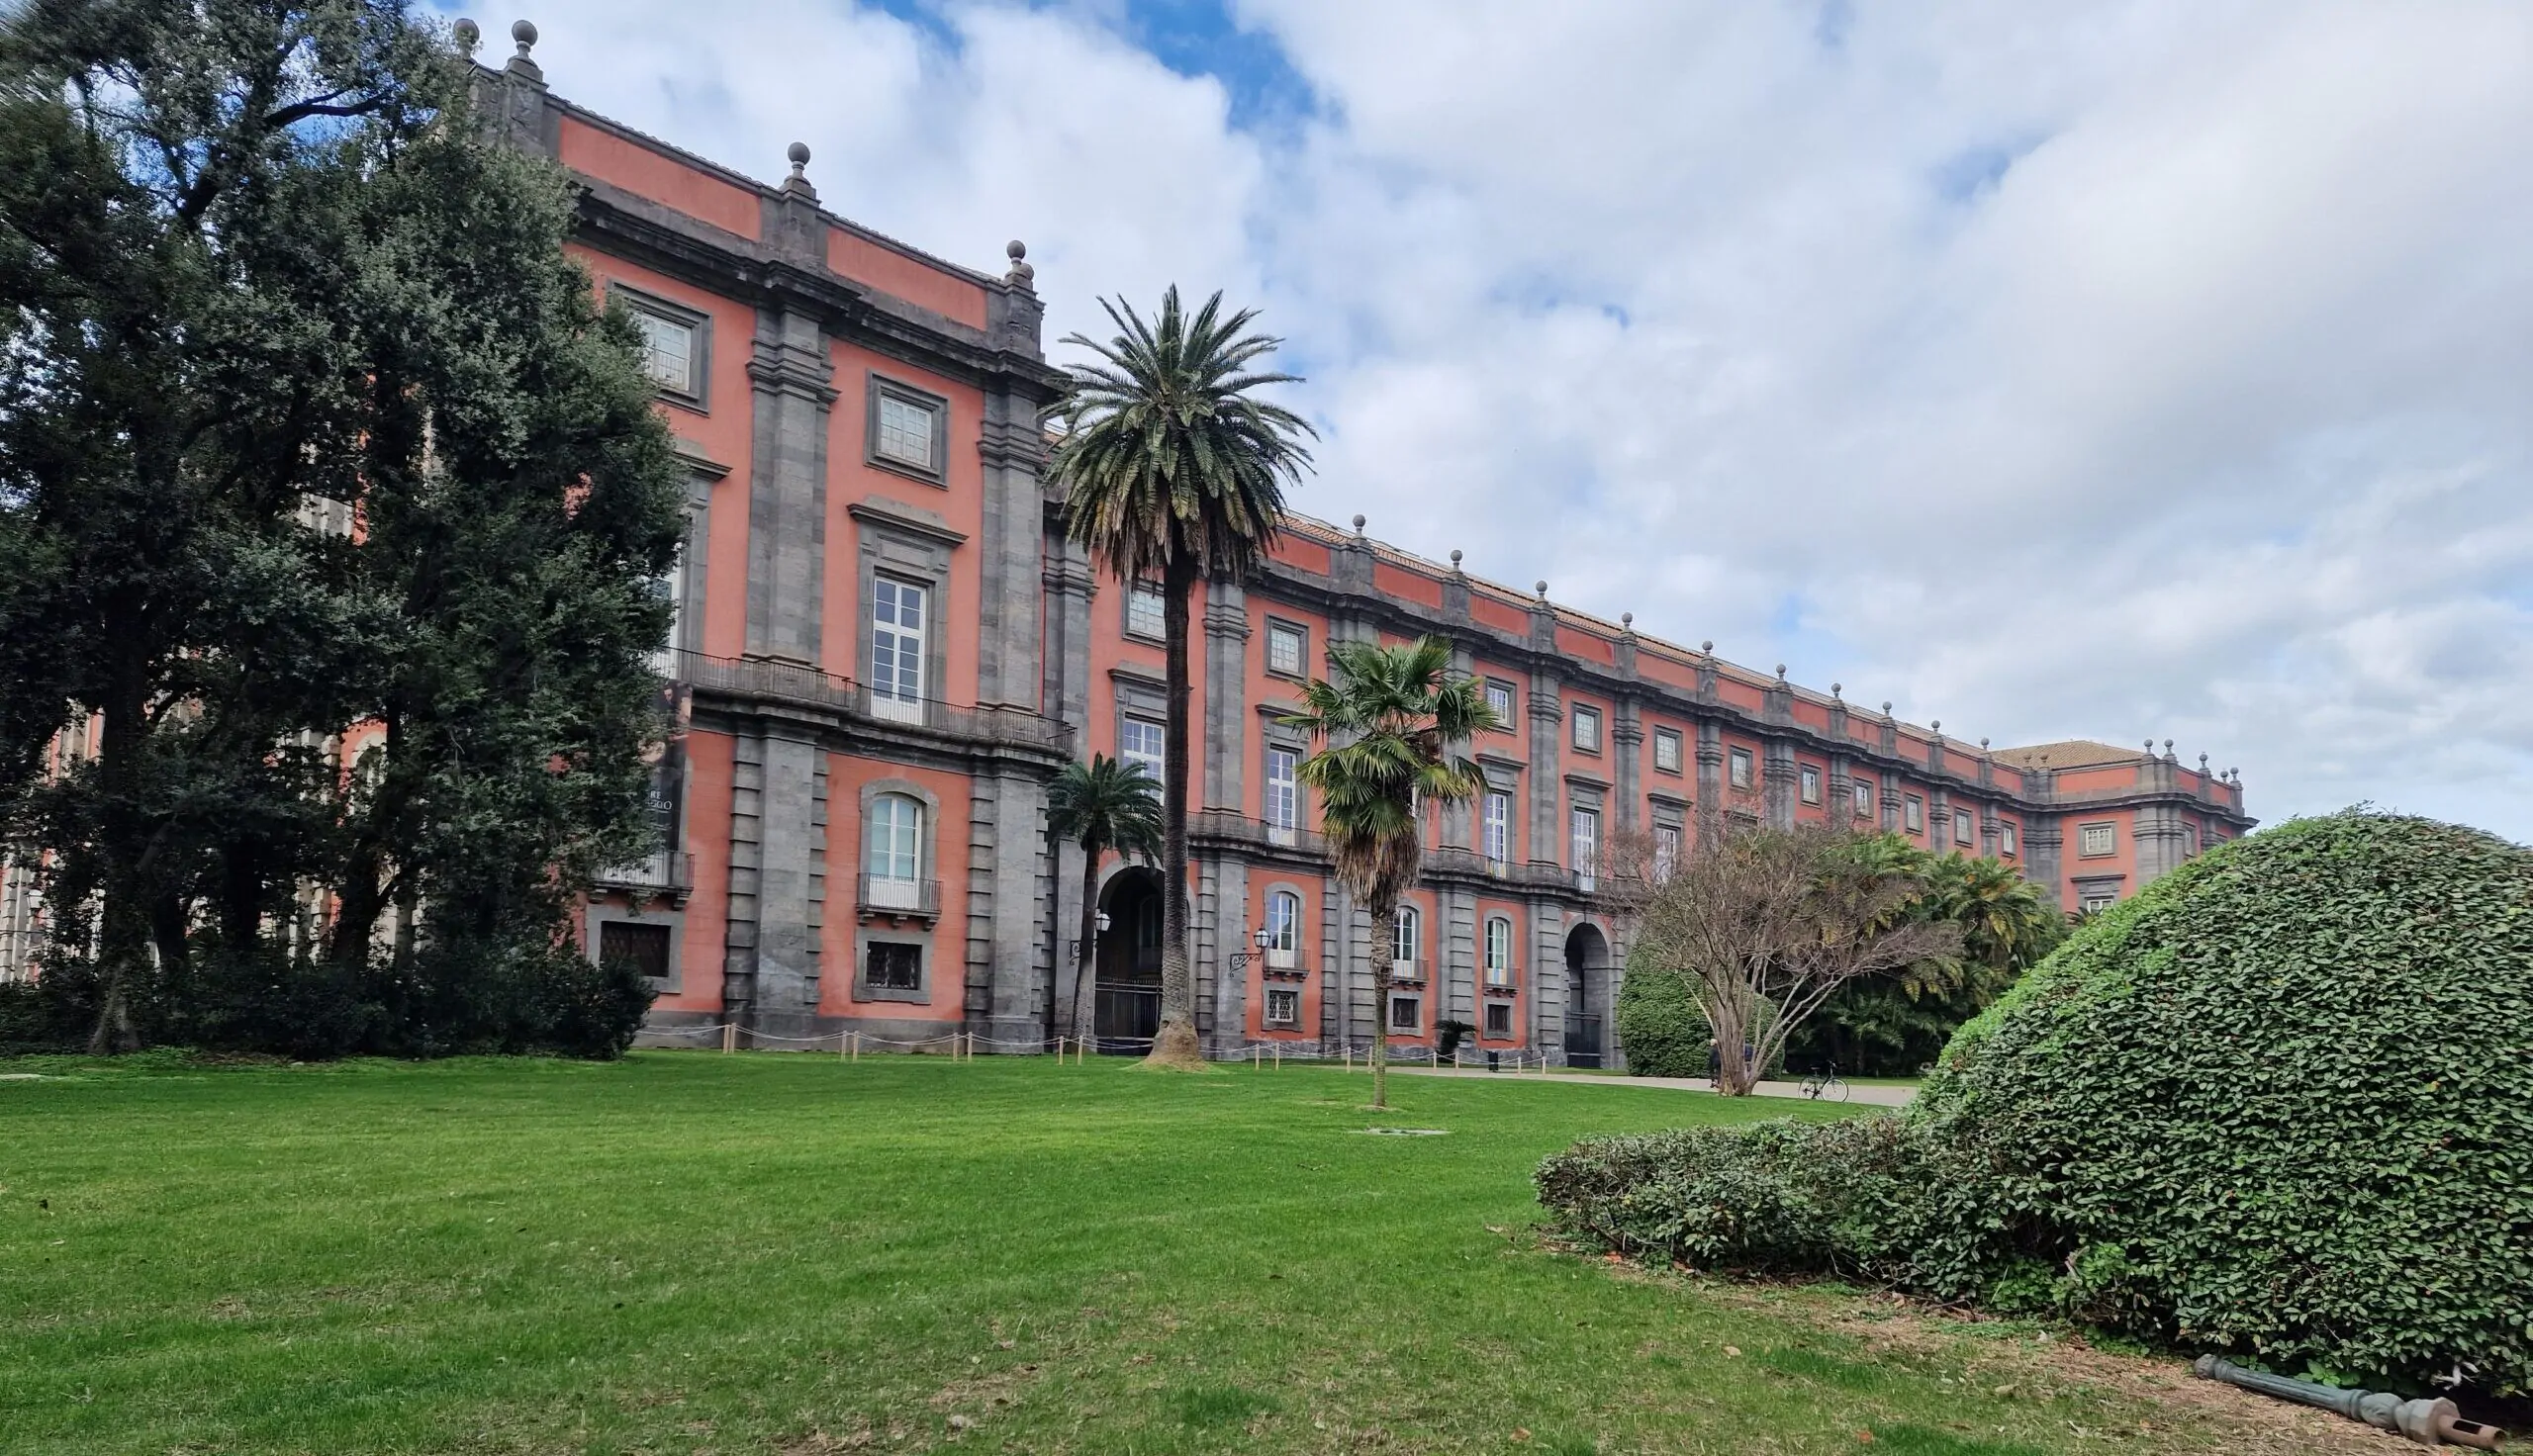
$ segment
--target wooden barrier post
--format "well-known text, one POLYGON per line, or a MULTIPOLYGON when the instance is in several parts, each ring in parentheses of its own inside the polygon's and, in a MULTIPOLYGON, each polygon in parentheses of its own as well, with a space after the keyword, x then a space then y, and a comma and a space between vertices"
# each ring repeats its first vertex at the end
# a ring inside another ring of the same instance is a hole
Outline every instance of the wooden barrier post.
POLYGON ((735 1048, 736 1034, 737 1028, 735 1022, 725 1024, 723 1028, 722 1050, 725 1054, 733 1052, 735 1048))

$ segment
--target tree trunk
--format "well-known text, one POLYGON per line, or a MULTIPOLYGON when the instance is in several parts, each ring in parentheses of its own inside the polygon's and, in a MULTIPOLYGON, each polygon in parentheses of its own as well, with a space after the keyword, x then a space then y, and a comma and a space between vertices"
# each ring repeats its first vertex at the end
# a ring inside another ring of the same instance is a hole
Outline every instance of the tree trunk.
POLYGON ((1197 1071, 1204 1066, 1193 1021, 1193 980, 1188 944, 1188 868, 1187 814, 1191 689, 1187 620, 1196 577, 1191 567, 1174 561, 1165 574, 1166 652, 1165 663, 1167 704, 1162 804, 1164 904, 1162 961, 1162 1012, 1158 1033, 1145 1066, 1197 1071))
POLYGON ((1085 1038, 1085 1029, 1094 1013, 1095 979, 1094 975, 1099 849, 1085 845, 1079 934, 1077 944, 1077 983, 1070 1025, 1071 1034, 1077 1038, 1085 1038))
POLYGON ((97 768, 102 803, 103 864, 97 950, 101 981, 98 1015, 87 1048, 92 1056, 136 1049, 140 1042, 129 1008, 134 989, 145 974, 151 932, 141 816, 139 760, 145 734, 141 664, 128 661, 120 667, 103 712, 97 768))
POLYGON ((1395 953, 1396 902, 1394 898, 1388 905, 1367 906, 1371 923, 1371 973, 1374 984, 1371 1047, 1369 1057, 1373 1089, 1371 1110, 1387 1111, 1386 1092, 1387 1050, 1388 1046, 1387 1020, 1391 978, 1390 961, 1395 953), (1393 946, 1389 954, 1382 954, 1382 939, 1385 931, 1392 938, 1393 946))

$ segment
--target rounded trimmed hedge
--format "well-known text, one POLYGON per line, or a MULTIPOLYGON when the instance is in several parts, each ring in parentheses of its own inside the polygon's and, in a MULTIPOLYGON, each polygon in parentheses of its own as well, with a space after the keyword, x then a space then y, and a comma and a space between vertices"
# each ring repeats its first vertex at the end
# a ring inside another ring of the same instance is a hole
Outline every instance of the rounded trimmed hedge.
POLYGON ((1587 1141, 1548 1161, 1538 1178, 1542 1198, 1564 1228, 1615 1246, 1726 1269, 1838 1269, 2014 1312, 2044 1311, 2158 1340, 2234 1353, 2293 1374, 2414 1389, 2436 1381, 2509 1395, 2533 1390, 2533 850, 2433 821, 2357 811, 2290 824, 2216 849, 2093 921, 1953 1040, 1911 1110, 1873 1134, 1808 1125, 1587 1141))
POLYGON ((2285 825, 2203 856, 2092 923, 1952 1041, 1911 1115, 1940 1145, 1974 1152, 1986 1166, 1983 1200, 2027 1249, 2052 1258, 2062 1307, 2100 1323, 2248 1354, 2290 1371, 2418 1381, 2455 1371, 2489 1389, 2533 1388, 2533 852, 2476 831, 2416 818, 2356 811, 2285 825))

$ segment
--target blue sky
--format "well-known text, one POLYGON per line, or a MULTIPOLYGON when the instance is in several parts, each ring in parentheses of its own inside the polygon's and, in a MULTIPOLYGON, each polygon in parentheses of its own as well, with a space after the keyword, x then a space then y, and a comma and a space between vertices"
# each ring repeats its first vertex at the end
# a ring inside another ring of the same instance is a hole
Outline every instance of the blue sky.
POLYGON ((539 0, 540 61, 560 93, 762 177, 800 139, 828 206, 972 266, 998 267, 1003 238, 1026 238, 1055 333, 1096 325, 1102 294, 1149 304, 1170 281, 1260 307, 1308 380, 1292 397, 1323 429, 1322 470, 1296 503, 1438 558, 1459 547, 1473 569, 1726 654, 1978 738, 2158 740, 2243 769, 2252 810, 2272 820, 2364 799, 2533 834, 2533 10, 2509 4, 1848 4, 1477 0, 1077 0, 1040 4, 759 0, 712 16, 662 0, 539 0))

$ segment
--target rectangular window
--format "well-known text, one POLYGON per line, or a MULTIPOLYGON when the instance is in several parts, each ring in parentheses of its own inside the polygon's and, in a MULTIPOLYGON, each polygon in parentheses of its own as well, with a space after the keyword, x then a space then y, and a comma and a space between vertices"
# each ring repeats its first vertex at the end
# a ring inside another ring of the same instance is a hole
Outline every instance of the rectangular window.
POLYGON ((1266 667, 1270 674, 1298 678, 1304 675, 1307 650, 1306 633, 1300 628, 1280 623, 1270 623, 1267 630, 1266 667))
POLYGON ((604 965, 622 961, 648 980, 665 981, 670 975, 671 930, 667 922, 642 923, 607 921, 600 925, 599 960, 604 965))
POLYGON ((871 688, 875 715, 901 721, 921 721, 924 692, 927 588, 886 576, 874 576, 871 688))
POLYGON ((1652 862, 1652 873, 1656 882, 1666 880, 1677 866, 1681 848, 1681 831, 1676 825, 1657 825, 1654 830, 1654 848, 1652 862))
POLYGON ((1976 831, 1973 813, 1966 809, 1956 809, 1953 815, 1953 836, 1957 846, 1973 846, 1976 842, 1976 831))
POLYGON ((1299 897, 1290 891, 1275 891, 1268 896, 1264 924, 1268 936, 1266 948, 1268 965, 1278 968, 1288 968, 1296 964, 1300 916, 1299 897))
POLYGON ((1816 805, 1822 803, 1823 783, 1820 769, 1807 765, 1800 768, 1799 774, 1799 789, 1802 803, 1816 805))
POLYGON ((2083 913, 2098 913, 2110 909, 2116 901, 2116 894, 2112 891, 2088 890, 2081 897, 2079 907, 2083 913))
POLYGON ((1158 641, 1165 638, 1167 627, 1166 599, 1160 588, 1149 583, 1134 583, 1129 586, 1127 594, 1125 628, 1130 635, 1158 641))
POLYGON ((1120 719, 1119 736, 1119 760, 1157 781, 1162 780, 1165 761, 1163 725, 1146 719, 1127 717, 1120 719))
POLYGON ((1904 825, 1907 832, 1914 835, 1923 832, 1923 802, 1921 796, 1913 794, 1906 796, 1904 804, 1904 825))
POLYGON ((877 991, 917 992, 921 990, 921 946, 914 944, 874 941, 866 947, 865 988, 877 991))
POLYGON ((1859 819, 1870 819, 1873 811, 1873 792, 1871 784, 1867 780, 1852 780, 1853 815, 1859 819))
POLYGON ((2013 858, 2018 854, 2018 836, 2017 826, 2010 821, 2000 825, 2000 852, 2002 857, 2013 858))
POLYGON ((1571 836, 1572 869, 1577 887, 1588 892, 1594 888, 1597 864, 1598 814, 1595 810, 1576 808, 1571 813, 1571 836))
POLYGON ((1486 685, 1486 698, 1488 706, 1504 730, 1510 731, 1514 722, 1515 690, 1512 684, 1503 681, 1489 679, 1486 685))
POLYGON ((1298 821, 1297 753, 1290 749, 1270 748, 1266 750, 1266 763, 1264 809, 1270 840, 1275 843, 1289 845, 1296 841, 1298 821))
POLYGON ((1599 753, 1601 738, 1601 717, 1596 709, 1578 706, 1574 711, 1572 729, 1572 745, 1579 752, 1599 753))
POLYGON ((885 391, 878 397, 876 452, 882 457, 927 472, 937 470, 934 453, 937 412, 934 408, 885 391))
POLYGON ((1484 1013, 1483 1035, 1489 1039, 1502 1040, 1509 1039, 1512 1034, 1512 1003, 1504 1000, 1491 1000, 1485 1004, 1484 1013))
POLYGON ((1683 745, 1681 735, 1673 730, 1655 729, 1653 757, 1656 771, 1676 774, 1683 771, 1683 745))
POLYGON ((653 383, 678 394, 693 396, 702 394, 696 379, 697 329, 694 324, 637 308, 632 312, 642 338, 642 371, 653 383))
POLYGON ((1402 905, 1395 907, 1393 960, 1399 974, 1412 975, 1418 956, 1420 934, 1420 917, 1414 906, 1402 905))
POLYGON ((675 677, 677 666, 677 651, 681 644, 686 589, 686 545, 682 543, 667 573, 653 581, 656 594, 668 603, 671 615, 669 628, 662 647, 652 655, 653 671, 665 677, 675 677))
POLYGON ((866 836, 866 871, 875 882, 883 881, 907 884, 917 881, 923 811, 922 803, 900 794, 881 794, 871 801, 866 836))
POLYGON ((1484 966, 1486 984, 1493 987, 1506 987, 1513 983, 1512 950, 1513 928, 1510 920, 1501 916, 1488 919, 1485 926, 1484 966))
POLYGON ((2109 822, 2083 825, 2080 830, 2080 856, 2085 858, 2104 857, 2111 855, 2115 852, 2114 826, 2109 822))
POLYGON ((1414 995, 1394 995, 1390 997, 1389 1030, 1393 1033, 1417 1033, 1421 1026, 1421 997, 1414 995))
POLYGON ((1297 989, 1269 987, 1265 993, 1265 1023, 1270 1027, 1293 1027, 1298 1025, 1300 1012, 1300 994, 1297 989))
POLYGON ((2197 857, 2201 849, 2201 833, 2196 825, 2184 825, 2185 841, 2185 858, 2197 857))
POLYGON ((1748 789, 1753 785, 1754 774, 1752 756, 1748 750, 1736 748, 1730 752, 1730 785, 1736 789, 1748 789))
POLYGON ((1509 862, 1511 798, 1509 793, 1489 790, 1484 799, 1482 818, 1482 851, 1485 859, 1499 870, 1509 862))

